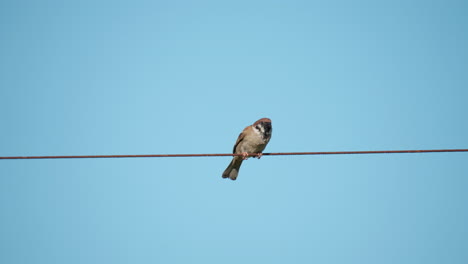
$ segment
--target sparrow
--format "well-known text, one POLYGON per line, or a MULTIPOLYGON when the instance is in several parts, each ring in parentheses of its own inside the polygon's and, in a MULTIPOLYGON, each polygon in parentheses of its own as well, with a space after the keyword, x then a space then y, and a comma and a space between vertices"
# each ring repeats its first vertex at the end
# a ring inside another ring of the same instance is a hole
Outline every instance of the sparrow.
POLYGON ((231 162, 226 169, 222 175, 223 178, 229 178, 232 180, 236 180, 238 175, 239 170, 241 165, 244 160, 248 159, 249 153, 256 153, 256 156, 259 160, 262 155, 262 152, 265 148, 269 141, 271 137, 272 130, 271 121, 269 118, 261 118, 253 124, 247 127, 242 131, 238 137, 233 149, 233 154, 242 154, 242 156, 234 156, 231 162))

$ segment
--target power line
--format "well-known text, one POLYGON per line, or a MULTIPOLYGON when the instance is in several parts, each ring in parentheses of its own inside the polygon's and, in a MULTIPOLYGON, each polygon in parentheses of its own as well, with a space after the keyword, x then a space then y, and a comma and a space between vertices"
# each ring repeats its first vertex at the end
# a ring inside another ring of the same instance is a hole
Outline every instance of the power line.
MULTIPOLYGON (((243 154, 143 154, 141 155, 80 155, 58 156, 6 156, 0 157, 1 160, 14 159, 80 159, 103 158, 150 158, 173 157, 209 157, 232 156, 243 156, 243 154)), ((335 155, 358 154, 386 154, 409 153, 430 153, 453 152, 468 152, 468 149, 433 149, 431 150, 391 150, 369 151, 337 151, 315 152, 293 152, 271 153, 263 153, 262 156, 269 156, 292 155, 335 155)), ((249 153, 248 156, 257 156, 257 153, 249 153)))

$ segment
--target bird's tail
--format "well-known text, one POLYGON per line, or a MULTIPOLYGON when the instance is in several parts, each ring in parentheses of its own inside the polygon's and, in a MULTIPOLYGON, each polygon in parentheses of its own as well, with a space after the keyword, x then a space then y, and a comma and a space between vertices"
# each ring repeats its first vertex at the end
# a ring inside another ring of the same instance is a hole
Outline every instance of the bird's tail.
POLYGON ((232 180, 236 180, 241 165, 243 161, 242 157, 237 157, 237 156, 233 158, 231 162, 228 166, 224 172, 222 176, 224 178, 228 178, 228 177, 232 180))

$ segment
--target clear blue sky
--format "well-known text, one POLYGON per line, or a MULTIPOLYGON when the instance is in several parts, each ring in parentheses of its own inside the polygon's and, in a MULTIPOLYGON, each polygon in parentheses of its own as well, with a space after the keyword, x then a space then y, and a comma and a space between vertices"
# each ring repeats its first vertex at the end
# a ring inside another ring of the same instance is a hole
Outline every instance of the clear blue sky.
MULTIPOLYGON (((265 152, 468 148, 468 63, 468 3, 462 1, 56 1, 1 1, 0 6, 0 156, 32 155, 143 154, 178 153, 229 153, 241 129, 263 116, 273 119, 273 136, 265 152)), ((220 178, 230 157, 67 160, 26 160, 0 161, 0 263, 387 263, 468 263, 468 154, 462 153, 340 156, 271 156, 245 161, 236 182, 220 178)))

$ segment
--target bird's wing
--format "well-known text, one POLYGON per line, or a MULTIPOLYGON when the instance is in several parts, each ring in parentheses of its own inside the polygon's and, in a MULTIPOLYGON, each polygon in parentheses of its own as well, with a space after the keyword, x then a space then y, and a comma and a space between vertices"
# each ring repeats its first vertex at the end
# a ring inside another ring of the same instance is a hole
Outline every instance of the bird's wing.
POLYGON ((239 135, 235 144, 233 148, 233 154, 235 154, 237 146, 238 146, 240 142, 242 142, 245 137, 245 133, 244 133, 249 127, 249 126, 245 128, 239 135))

